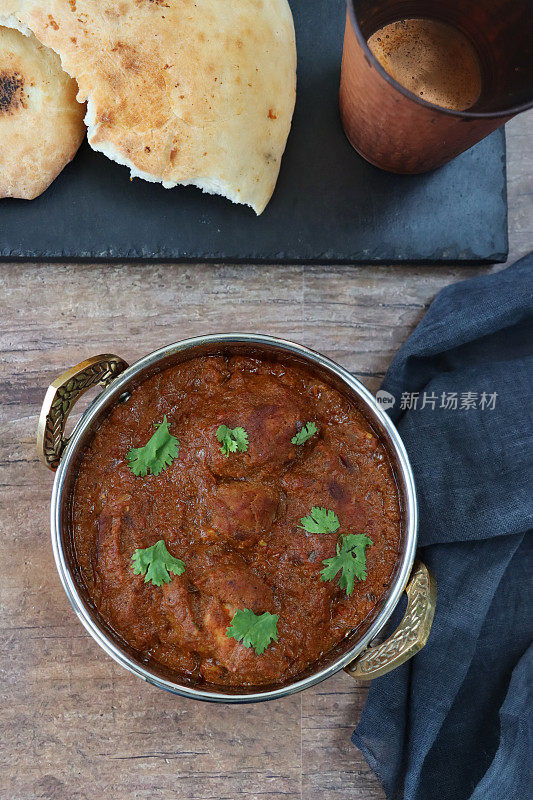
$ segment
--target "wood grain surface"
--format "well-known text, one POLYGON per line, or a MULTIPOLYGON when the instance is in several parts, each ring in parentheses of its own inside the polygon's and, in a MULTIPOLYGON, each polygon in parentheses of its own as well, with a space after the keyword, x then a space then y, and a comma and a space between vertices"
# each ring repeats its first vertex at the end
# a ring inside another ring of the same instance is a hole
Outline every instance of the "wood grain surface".
MULTIPOLYGON (((375 391, 393 354, 413 329, 438 291, 446 285, 499 267, 360 267, 356 268, 151 265, 0 264, 1 304, 1 439, 0 443, 2 556, 0 560, 1 646, 0 800, 235 800, 242 797, 252 800, 371 800, 384 797, 381 786, 349 738, 362 710, 367 690, 343 673, 304 693, 269 704, 231 707, 209 705, 174 697, 141 682, 119 667, 89 638, 69 607, 54 567, 49 534, 49 506, 52 476, 35 458, 35 433, 40 406, 48 383, 70 366, 98 352, 115 352, 131 362, 159 346, 191 335, 228 330, 258 331, 292 338, 332 356, 375 391)), ((533 115, 529 113, 508 124, 508 161, 511 262, 533 247, 533 115)))

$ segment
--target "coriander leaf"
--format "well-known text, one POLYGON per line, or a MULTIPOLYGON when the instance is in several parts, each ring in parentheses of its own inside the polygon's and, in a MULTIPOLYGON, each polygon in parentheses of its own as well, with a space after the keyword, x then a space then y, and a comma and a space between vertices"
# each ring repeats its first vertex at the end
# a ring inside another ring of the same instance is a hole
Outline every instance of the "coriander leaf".
POLYGON ((309 439, 318 432, 317 425, 313 422, 307 422, 297 434, 291 439, 291 443, 298 445, 302 445, 309 439))
POLYGON ((352 594, 354 587, 354 580, 366 580, 367 576, 366 567, 366 547, 374 543, 364 534, 349 534, 341 537, 341 542, 337 542, 337 555, 322 562, 325 566, 321 573, 321 580, 326 581, 333 580, 340 570, 341 574, 338 585, 346 591, 347 596, 352 594))
POLYGON ((145 446, 138 448, 133 448, 128 451, 127 456, 130 468, 134 475, 143 477, 149 473, 157 475, 173 462, 179 453, 179 440, 169 432, 169 426, 165 415, 162 423, 155 425, 156 431, 145 446))
POLYGON ((230 452, 246 452, 248 449, 248 435, 245 429, 241 427, 237 427, 233 429, 228 428, 226 425, 220 425, 216 432, 216 436, 221 445, 220 451, 228 458, 230 452))
POLYGON ((257 616, 252 610, 245 609, 243 610, 237 610, 232 619, 231 624, 226 631, 226 636, 241 642, 247 648, 253 647, 257 655, 261 655, 269 645, 272 640, 277 641, 278 637, 277 625, 278 619, 278 615, 274 615, 267 612, 257 616))
POLYGON ((132 569, 135 574, 145 575, 145 583, 151 581, 154 586, 160 586, 171 581, 170 572, 178 576, 184 573, 185 569, 185 565, 183 561, 172 556, 167 549, 164 540, 160 539, 155 545, 142 549, 136 549, 132 557, 132 569))
POLYGON ((302 524, 298 526, 310 533, 327 533, 337 531, 340 525, 337 515, 332 510, 328 510, 324 508, 313 507, 309 515, 300 519, 302 524))

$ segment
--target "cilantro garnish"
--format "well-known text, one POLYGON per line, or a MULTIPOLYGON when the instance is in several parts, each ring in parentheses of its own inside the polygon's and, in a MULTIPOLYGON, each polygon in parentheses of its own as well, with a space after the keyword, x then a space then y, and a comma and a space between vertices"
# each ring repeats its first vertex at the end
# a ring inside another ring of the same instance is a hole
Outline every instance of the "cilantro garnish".
POLYGON ((220 425, 216 432, 216 436, 221 445, 220 451, 228 458, 230 452, 246 452, 248 449, 248 435, 245 429, 241 427, 237 427, 233 429, 228 428, 226 425, 220 425))
POLYGON ((145 446, 138 448, 133 448, 128 451, 127 457, 131 471, 137 476, 146 476, 149 471, 152 475, 157 475, 172 463, 173 459, 179 455, 179 440, 169 432, 169 426, 165 415, 162 423, 155 425, 156 431, 145 446))
POLYGON ((231 624, 226 631, 226 636, 241 642, 247 648, 253 647, 257 655, 261 655, 269 645, 272 640, 277 641, 278 637, 277 625, 278 619, 278 615, 274 615, 267 612, 257 616, 252 610, 245 609, 243 610, 237 610, 232 619, 231 624))
POLYGON ((333 511, 318 507, 312 507, 310 515, 300 519, 302 524, 298 526, 310 533, 323 533, 336 532, 340 525, 337 515, 333 511))
POLYGON ((132 557, 132 568, 135 574, 145 575, 145 583, 151 581, 154 586, 160 586, 171 581, 170 572, 178 576, 184 573, 185 569, 185 565, 183 561, 172 556, 167 549, 164 540, 160 539, 155 545, 142 549, 136 549, 132 557))
POLYGON ((295 445, 302 445, 309 439, 318 432, 317 425, 313 422, 307 422, 297 434, 291 439, 291 443, 295 445))
POLYGON ((366 580, 367 576, 366 567, 366 557, 365 550, 367 546, 374 543, 364 534, 349 534, 341 537, 341 542, 337 542, 337 555, 322 562, 325 566, 321 573, 321 580, 326 581, 333 580, 340 570, 341 574, 338 585, 346 591, 347 596, 352 594, 354 587, 354 580, 366 580))

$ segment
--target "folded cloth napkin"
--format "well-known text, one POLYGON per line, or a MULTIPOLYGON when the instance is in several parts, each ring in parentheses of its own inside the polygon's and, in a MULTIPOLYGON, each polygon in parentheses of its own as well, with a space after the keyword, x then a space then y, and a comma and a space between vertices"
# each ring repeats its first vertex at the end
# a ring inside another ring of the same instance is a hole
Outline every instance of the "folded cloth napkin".
POLYGON ((352 738, 384 786, 388 800, 529 800, 533 795, 533 544, 531 534, 533 526, 533 253, 506 270, 449 286, 438 295, 425 317, 392 362, 382 387, 396 398, 390 412, 409 453, 417 487, 420 516, 419 538, 420 556, 437 578, 437 608, 428 644, 415 658, 372 684, 362 718, 352 738))

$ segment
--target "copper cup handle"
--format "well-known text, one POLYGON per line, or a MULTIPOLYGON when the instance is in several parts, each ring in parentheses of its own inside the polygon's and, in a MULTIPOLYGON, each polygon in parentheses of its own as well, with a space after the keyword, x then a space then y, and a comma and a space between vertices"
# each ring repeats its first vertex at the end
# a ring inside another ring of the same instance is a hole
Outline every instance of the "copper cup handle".
POLYGON ((422 649, 428 639, 435 611, 437 590, 435 578, 427 567, 421 562, 416 562, 406 589, 408 600, 406 612, 400 624, 394 633, 382 643, 374 647, 369 647, 344 669, 348 674, 357 680, 370 680, 382 676, 404 663, 422 649))
POLYGON ((37 436, 37 450, 40 460, 53 471, 57 469, 62 453, 68 442, 64 434, 67 419, 78 398, 91 388, 97 385, 105 387, 127 368, 128 364, 117 355, 103 354, 88 359, 71 368, 51 383, 46 393, 39 420, 37 436))

